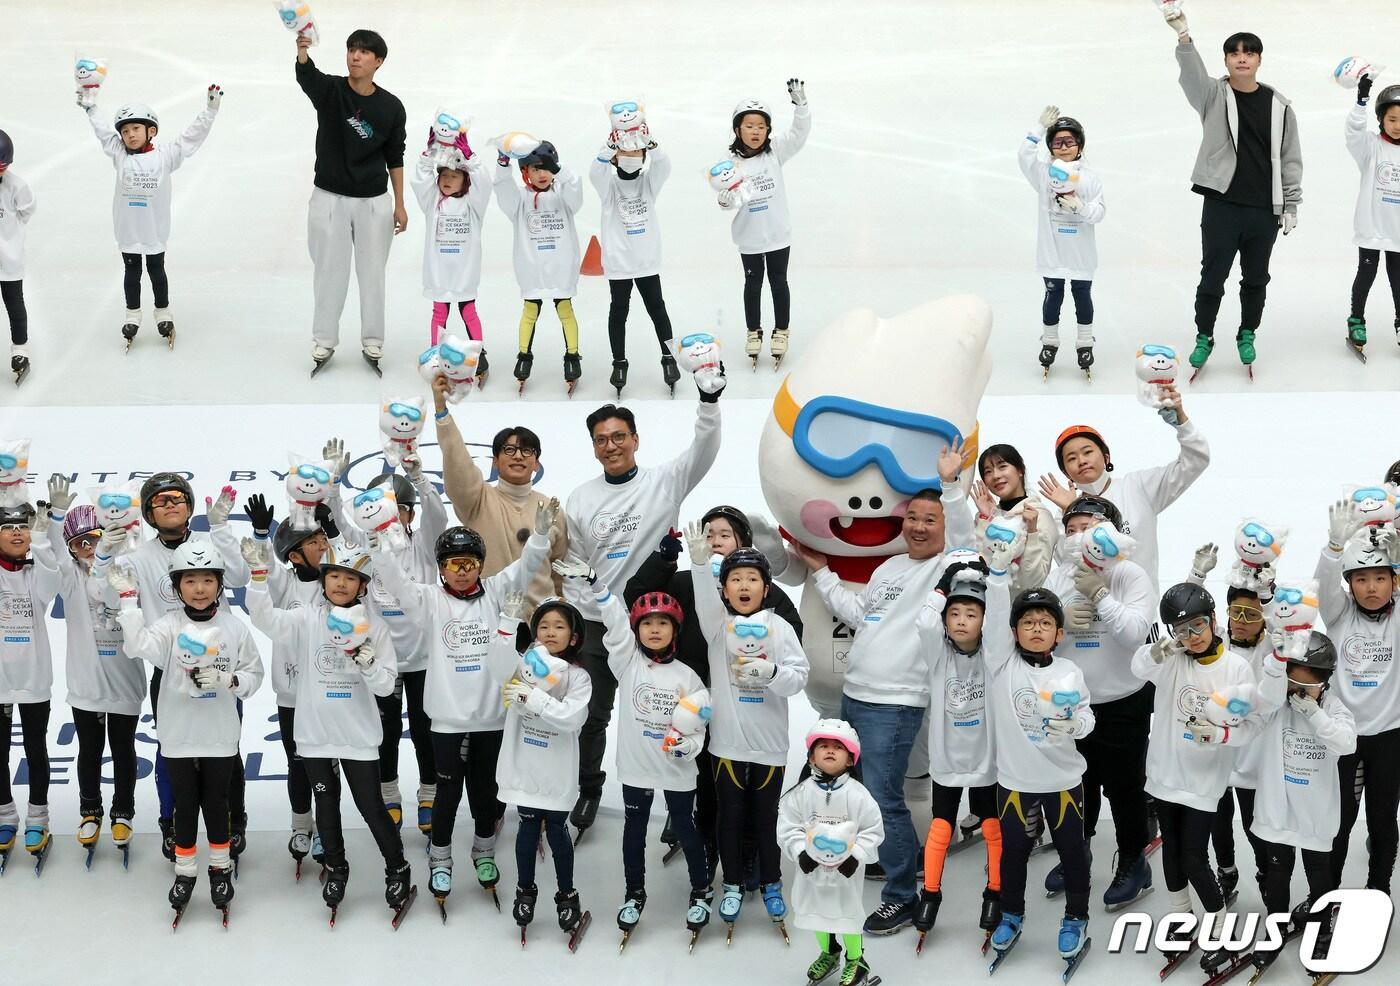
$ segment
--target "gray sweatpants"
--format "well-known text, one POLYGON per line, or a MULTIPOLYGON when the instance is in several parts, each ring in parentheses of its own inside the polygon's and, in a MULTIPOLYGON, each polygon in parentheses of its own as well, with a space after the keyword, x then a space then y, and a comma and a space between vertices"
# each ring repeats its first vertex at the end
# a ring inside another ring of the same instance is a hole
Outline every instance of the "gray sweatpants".
POLYGON ((394 233, 392 192, 371 198, 353 198, 314 188, 308 207, 308 246, 314 269, 313 283, 314 297, 313 342, 332 350, 338 343, 340 318, 348 291, 352 258, 359 289, 362 345, 383 346, 385 334, 385 268, 394 233))

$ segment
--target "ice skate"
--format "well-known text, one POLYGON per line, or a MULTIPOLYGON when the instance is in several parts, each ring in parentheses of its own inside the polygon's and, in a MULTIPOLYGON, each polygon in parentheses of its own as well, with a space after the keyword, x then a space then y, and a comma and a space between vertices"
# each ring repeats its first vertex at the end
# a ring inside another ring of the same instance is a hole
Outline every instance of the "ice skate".
POLYGON ((520 940, 522 949, 526 946, 526 929, 533 919, 538 897, 538 890, 536 886, 532 885, 528 887, 518 886, 515 895, 512 911, 512 916, 520 930, 520 940))
POLYGON ((288 850, 294 861, 295 867, 295 880, 299 882, 301 876, 302 862, 309 853, 311 848, 311 836, 309 832, 293 831, 288 843, 288 850))
POLYGON ((760 888, 764 904, 771 922, 776 925, 779 932, 784 939, 785 945, 790 945, 790 938, 785 923, 787 907, 782 891, 782 884, 780 880, 767 884, 763 884, 760 888))
POLYGON ((184 912, 192 897, 197 879, 193 876, 177 875, 167 897, 176 914, 171 924, 172 932, 177 930, 184 912))
POLYGON ((1068 983, 1088 953, 1092 940, 1087 933, 1087 919, 1079 919, 1064 917, 1061 923, 1058 936, 1058 945, 1060 956, 1066 963, 1066 968, 1061 977, 1063 983, 1068 983))
POLYGON ((41 874, 52 844, 51 835, 47 824, 28 824, 25 829, 25 847, 35 861, 35 874, 37 878, 41 874))
POLYGON ((24 346, 12 346, 11 370, 15 375, 15 385, 19 385, 30 371, 30 358, 24 346))
POLYGON ((1094 356, 1092 343, 1089 345, 1081 345, 1076 348, 1077 359, 1079 368, 1085 372, 1087 381, 1092 382, 1092 367, 1094 363, 1094 356))
POLYGON ((378 377, 382 378, 383 374, 380 364, 383 354, 382 348, 378 346, 367 345, 362 348, 362 356, 367 363, 371 367, 378 377))
POLYGON ((158 334, 167 342, 168 348, 173 350, 176 336, 175 325, 168 309, 157 308, 154 314, 158 334))
MULTIPOLYGON (((1044 881, 1045 895, 1047 899, 1056 897, 1063 893, 1065 888, 1063 869, 1062 863, 1057 863, 1047 874, 1044 881)), ((1088 863, 1092 868, 1093 853, 1090 847, 1086 852, 1088 863)))
POLYGON ((1115 874, 1108 889, 1104 892, 1103 902, 1107 911, 1112 912, 1120 910, 1152 891, 1152 871, 1145 858, 1140 855, 1134 860, 1125 863, 1116 853, 1114 858, 1115 874))
POLYGON ((435 786, 420 785, 417 800, 417 826, 420 832, 430 840, 432 829, 432 815, 435 798, 435 786))
POLYGON ((563 357, 563 370, 568 396, 572 397, 578 381, 581 376, 581 358, 578 352, 566 352, 563 357))
POLYGON ((623 389, 626 385, 629 365, 627 359, 614 359, 612 363, 612 372, 608 383, 617 390, 617 397, 621 398, 623 389))
POLYGON ((1239 873, 1236 867, 1217 867, 1216 873, 1227 907, 1233 906, 1239 895, 1238 891, 1239 873))
POLYGON ((747 330, 747 334, 745 346, 745 352, 752 362, 752 368, 756 370, 762 347, 763 333, 761 329, 752 328, 747 330))
POLYGON ((709 887, 699 888, 692 888, 690 893, 689 904, 686 914, 686 928, 691 931, 691 936, 688 951, 693 952, 694 947, 700 936, 710 919, 714 894, 713 889, 709 887))
POLYGON ((770 338, 770 353, 773 359, 774 370, 778 369, 788 349, 788 328, 776 328, 770 338))
POLYGON ((518 382, 519 394, 523 396, 532 368, 533 354, 529 352, 519 352, 514 369, 514 377, 518 382))
POLYGON ((930 891, 926 889, 921 889, 920 896, 915 912, 913 924, 918 933, 918 938, 916 942, 916 956, 921 955, 924 942, 928 933, 933 927, 936 921, 942 898, 941 891, 930 891))
POLYGON ((314 364, 311 374, 313 379, 329 361, 334 354, 334 350, 320 345, 314 345, 312 352, 312 356, 314 364))
POLYGON ((1364 318, 1352 316, 1347 319, 1347 330, 1346 341, 1349 349, 1365 364, 1367 360, 1364 350, 1367 341, 1366 326, 1364 318))
POLYGON ((175 840, 173 820, 169 818, 158 818, 158 824, 162 838, 162 854, 171 862, 175 862, 175 840))
POLYGON ((991 942, 995 955, 988 968, 989 974, 994 973, 1021 938, 1023 916, 1018 914, 1003 914, 1000 924, 993 933, 991 942))
POLYGON ((235 894, 231 867, 225 868, 210 866, 208 870, 210 885, 211 903, 222 912, 222 923, 226 930, 228 926, 230 904, 235 894))
POLYGON ((230 814, 230 827, 229 852, 232 863, 232 871, 234 880, 238 879, 239 860, 247 846, 247 815, 245 811, 235 814, 230 814))
POLYGON ((1164 980, 1184 964, 1197 948, 1197 939, 1194 933, 1177 930, 1173 930, 1167 933, 1167 938, 1170 942, 1184 946, 1178 951, 1164 951, 1166 963, 1159 972, 1159 981, 1164 980))
POLYGON ((1047 343, 1042 343, 1041 351, 1038 358, 1040 364, 1043 368, 1043 379, 1048 380, 1049 371, 1056 358, 1059 346, 1047 343))
POLYGON ((743 889, 740 885, 724 883, 721 887, 721 897, 719 905, 719 915, 726 924, 726 945, 732 945, 734 926, 738 919, 741 911, 744 893, 743 889))
POLYGON ((439 908, 442 923, 446 925, 447 917, 446 901, 451 892, 452 876, 451 859, 446 860, 436 860, 431 862, 429 886, 439 908))
POLYGON ((580 898, 576 889, 566 892, 560 891, 555 894, 555 901, 558 925, 568 936, 568 950, 574 952, 591 922, 591 912, 581 910, 580 898))
POLYGON ((981 913, 979 919, 979 928, 985 932, 980 952, 985 955, 990 946, 993 933, 999 925, 1002 917, 1002 911, 1000 899, 1000 891, 988 887, 983 890, 981 913))
POLYGON ((808 986, 817 986, 828 978, 842 966, 841 960, 842 950, 838 935, 832 934, 829 938, 828 949, 824 951, 807 967, 808 986))
POLYGON ((863 954, 860 958, 853 959, 848 957, 845 963, 839 982, 840 986, 878 986, 882 981, 880 977, 871 974, 869 965, 863 954))
POLYGON ((618 928, 623 932, 619 947, 619 955, 623 952, 628 941, 638 924, 646 903, 647 896, 645 890, 640 888, 628 889, 626 901, 619 909, 617 919, 618 928))
POLYGON ((133 310, 127 309, 121 331, 122 335, 125 341, 125 351, 129 352, 140 328, 142 313, 140 309, 133 310))
POLYGON ((330 927, 334 928, 338 909, 344 898, 349 875, 348 866, 342 865, 325 867, 322 891, 323 902, 329 907, 331 912, 329 922, 330 927))
POLYGON ((658 841, 667 846, 667 850, 663 857, 663 866, 668 864, 681 850, 680 842, 674 831, 671 814, 668 812, 665 817, 665 821, 658 841))
POLYGON ((1252 365, 1256 358, 1256 352, 1254 344, 1255 334, 1254 330, 1241 329, 1237 335, 1236 340, 1238 354, 1241 362, 1246 367, 1251 383, 1253 380, 1252 365))
POLYGON ((416 898, 417 888, 411 882, 411 869, 407 861, 385 867, 385 899, 393 914, 390 926, 396 931, 416 898))
POLYGON ((675 386, 680 378, 680 372, 675 359, 670 353, 661 355, 661 364, 663 375, 663 381, 667 385, 671 395, 674 396, 675 386))
POLYGON ((477 390, 484 388, 489 374, 489 363, 487 357, 486 351, 483 349, 479 356, 475 375, 477 390))
POLYGON ((574 845, 577 846, 583 835, 595 821, 600 800, 598 796, 589 794, 581 794, 577 800, 570 814, 570 822, 577 828, 577 833, 574 839, 574 845))
POLYGON ((130 816, 113 815, 111 822, 111 835, 114 845, 121 851, 123 869, 129 869, 130 843, 133 832, 132 820, 130 816))
POLYGON ((477 878, 483 890, 489 893, 497 911, 501 910, 499 899, 496 889, 500 877, 499 870, 492 855, 484 855, 473 859, 477 878))
POLYGON ((1188 358, 1188 362, 1192 366, 1193 370, 1188 382, 1194 382, 1203 370, 1213 350, 1214 342, 1213 337, 1199 332, 1196 337, 1194 348, 1188 358))

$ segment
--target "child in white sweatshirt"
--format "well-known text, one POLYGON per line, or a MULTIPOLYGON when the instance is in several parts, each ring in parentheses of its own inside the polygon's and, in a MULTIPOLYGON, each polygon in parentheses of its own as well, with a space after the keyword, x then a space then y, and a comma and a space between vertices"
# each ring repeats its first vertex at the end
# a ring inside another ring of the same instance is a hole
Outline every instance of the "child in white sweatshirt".
POLYGON ((1359 352, 1366 343, 1365 305, 1383 253, 1395 312, 1395 329, 1400 342, 1400 86, 1390 85, 1378 94, 1374 108, 1379 131, 1372 135, 1367 128, 1368 104, 1373 81, 1369 75, 1363 75, 1358 84, 1356 102, 1348 114, 1345 127, 1345 143, 1360 172, 1360 182, 1354 214, 1354 244, 1358 249, 1358 266, 1352 287, 1351 310, 1347 323, 1347 342, 1359 352))
POLYGON ((13 171, 14 145, 8 134, 0 129, 0 301, 6 309, 11 335, 11 368, 19 381, 29 368, 27 311, 23 294, 25 232, 27 225, 35 210, 35 198, 29 186, 19 174, 13 171))
POLYGON ((517 805, 519 820, 515 849, 518 882, 513 910, 524 944, 526 927, 532 922, 539 892, 535 882, 536 852, 542 838, 551 846, 558 889, 554 897, 560 930, 573 935, 580 932, 583 911, 574 881, 574 851, 567 825, 568 813, 578 795, 579 732, 586 720, 593 684, 578 660, 584 634, 583 618, 576 608, 559 598, 547 598, 534 610, 529 622, 532 644, 523 656, 517 647, 517 632, 529 604, 525 591, 505 595, 498 625, 487 656, 492 679, 501 684, 507 710, 504 736, 496 770, 501 801, 517 805))
MULTIPOLYGON (((429 136, 429 149, 419 156, 410 185, 426 218, 423 263, 423 294, 433 305, 430 329, 431 345, 437 346, 455 303, 470 340, 482 342, 482 327, 475 303, 480 282, 482 255, 482 227, 492 188, 488 167, 483 156, 474 154, 464 134, 459 134, 452 158, 440 165, 430 151, 435 141, 429 136)), ((477 377, 484 376, 487 369, 484 358, 478 362, 477 377)))

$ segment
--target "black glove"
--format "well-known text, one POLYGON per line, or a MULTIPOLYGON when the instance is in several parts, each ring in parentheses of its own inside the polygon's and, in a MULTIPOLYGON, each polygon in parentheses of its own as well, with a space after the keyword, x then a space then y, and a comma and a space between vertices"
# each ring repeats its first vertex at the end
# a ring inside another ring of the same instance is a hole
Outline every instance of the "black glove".
MULTIPOLYGON (((704 403, 717 403, 723 391, 727 385, 727 379, 725 379, 725 386, 721 386, 720 389, 713 393, 709 393, 697 387, 699 394, 699 400, 704 403)), ((723 371, 723 365, 721 362, 721 371, 723 371)))
POLYGON ((797 863, 804 873, 811 873, 817 868, 819 864, 803 850, 799 852, 797 859, 797 863))
POLYGON ((844 877, 849 878, 855 874, 860 865, 859 861, 853 856, 850 856, 838 866, 838 870, 844 877))
POLYGON ((261 494, 251 494, 244 506, 244 510, 247 514, 254 530, 259 535, 265 537, 270 530, 274 516, 274 509, 266 505, 265 497, 261 494))
POLYGON ((669 562, 675 562, 678 558, 682 549, 681 532, 671 528, 667 534, 662 537, 657 551, 669 562))
POLYGON ((1366 105, 1373 84, 1373 80, 1369 74, 1365 74, 1358 80, 1357 91, 1357 101, 1358 105, 1366 105))
POLYGON ((328 540, 335 540, 341 535, 330 507, 325 502, 321 502, 314 509, 314 516, 328 540))
POLYGON ((979 572, 985 577, 988 573, 988 567, 982 559, 970 562, 956 562, 949 565, 942 574, 936 586, 936 590, 945 595, 950 590, 954 576, 957 572, 968 569, 972 569, 979 572))

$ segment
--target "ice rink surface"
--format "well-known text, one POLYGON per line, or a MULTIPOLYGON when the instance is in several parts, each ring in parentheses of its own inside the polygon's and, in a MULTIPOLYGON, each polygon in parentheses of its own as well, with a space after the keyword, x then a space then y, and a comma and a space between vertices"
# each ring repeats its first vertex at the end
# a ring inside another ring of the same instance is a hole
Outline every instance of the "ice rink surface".
MULTIPOLYGON (((663 281, 676 330, 719 328, 730 360, 723 452, 681 519, 719 500, 762 510, 755 468, 758 435, 780 376, 743 366, 740 264, 703 175, 725 152, 730 106, 747 95, 767 98, 787 126, 786 77, 806 79, 814 135, 785 171, 796 233, 792 264, 794 361, 807 334, 852 307, 889 315, 946 293, 977 292, 993 304, 995 368, 980 415, 982 442, 1014 441, 1035 475, 1053 468, 1053 436, 1077 420, 1100 424, 1122 470, 1157 464, 1175 455, 1170 430, 1133 399, 1132 352, 1146 340, 1189 346, 1200 206, 1188 185, 1200 128, 1177 85, 1172 36, 1148 0, 1087 0, 1065 11, 1030 2, 752 4, 731 13, 694 5, 594 3, 314 3, 324 39, 313 55, 326 72, 344 72, 339 39, 361 25, 381 31, 391 52, 378 80, 407 104, 412 160, 438 102, 463 101, 473 114, 472 145, 513 128, 553 140, 567 165, 582 172, 607 131, 602 102, 645 93, 652 128, 677 165, 659 204, 666 241, 663 281), (1109 215, 1100 227, 1094 383, 1063 360, 1046 384, 1036 361, 1041 285, 1034 272, 1034 196, 1015 166, 1015 148, 1043 106, 1052 101, 1087 127, 1087 159, 1103 174, 1109 215)), ((355 355, 357 316, 353 287, 336 362, 309 382, 310 265, 304 236, 315 116, 292 78, 293 43, 265 1, 178 7, 133 0, 119 5, 27 7, 0 66, 0 119, 40 205, 29 230, 26 284, 35 368, 19 392, 0 380, 0 435, 33 437, 33 473, 78 472, 83 490, 101 473, 188 469, 200 497, 226 482, 282 500, 274 470, 336 433, 376 472, 373 403, 383 394, 421 394, 414 359, 427 344, 429 305, 419 291, 423 217, 414 204, 389 260, 389 334, 382 385, 355 355), (120 262, 110 231, 111 169, 71 97, 71 57, 78 53, 111 59, 101 105, 149 100, 173 137, 193 117, 211 80, 228 93, 209 141, 174 177, 174 229, 167 258, 179 346, 172 354, 156 338, 149 310, 136 348, 122 355, 120 262)), ((140 782, 133 868, 124 874, 108 843, 89 874, 71 834, 78 820, 71 729, 63 699, 62 622, 50 621, 57 675, 51 730, 55 848, 40 881, 19 852, 0 884, 0 965, 17 983, 75 983, 519 981, 550 975, 571 982, 698 984, 737 979, 801 983, 816 946, 802 930, 787 950, 752 897, 729 950, 719 920, 686 956, 684 872, 652 848, 646 917, 621 960, 616 955, 621 800, 615 783, 577 856, 577 883, 595 921, 577 956, 569 956, 544 905, 523 954, 509 912, 513 811, 500 840, 506 913, 497 916, 461 866, 446 928, 428 896, 421 836, 404 831, 421 897, 399 933, 389 933, 379 859, 345 799, 352 880, 336 931, 328 932, 314 879, 293 885, 271 691, 256 695, 247 713, 245 753, 262 755, 250 775, 251 839, 227 936, 213 922, 204 874, 180 933, 168 933, 170 867, 158 855, 152 782, 140 782)), ((1350 53, 1399 64, 1400 8, 1383 4, 1195 0, 1187 15, 1212 72, 1225 34, 1253 29, 1266 43, 1261 78, 1294 100, 1305 161, 1299 229, 1278 244, 1252 388, 1227 343, 1237 309, 1232 281, 1220 318, 1222 347, 1185 400, 1214 452, 1207 475, 1162 518, 1163 584, 1183 575, 1199 542, 1226 542, 1239 515, 1255 510, 1294 527, 1281 574, 1306 577, 1325 535, 1325 508, 1344 482, 1376 481, 1397 452, 1385 426, 1400 410, 1385 277, 1372 291, 1370 365, 1362 367, 1341 344, 1355 254, 1349 238, 1358 175, 1341 139, 1350 97, 1329 80, 1330 67, 1350 53), (1367 391, 1365 427, 1351 425, 1358 391, 1367 391)), ((493 204, 485 225, 485 270, 478 302, 495 371, 485 392, 454 411, 469 442, 487 442, 499 426, 523 422, 545 439, 543 489, 561 495, 596 472, 581 417, 613 392, 607 387, 606 284, 585 277, 577 300, 585 374, 574 400, 563 402, 557 322, 541 317, 534 379, 523 403, 509 378, 519 308, 506 221, 493 204)), ((977 981, 986 974, 975 923, 983 854, 975 848, 950 860, 940 924, 916 963, 911 932, 866 942, 871 963, 891 986, 930 980, 977 981)), ((638 413, 644 463, 676 455, 690 435, 694 391, 685 380, 667 402, 646 318, 633 304, 627 403, 638 413)), ((1097 900, 1112 874, 1107 817, 1098 834, 1091 927, 1095 945, 1074 983, 1154 983, 1158 957, 1104 954, 1112 923, 1097 900)), ((1053 949, 1061 905, 1035 890, 1052 859, 1032 859, 1026 937, 996 978, 1049 983, 1062 967, 1053 949)), ((1345 883, 1365 881, 1364 820, 1355 828, 1345 883)), ((1395 949, 1357 982, 1400 981, 1395 949)), ((1259 906, 1240 832, 1241 906, 1259 906)), ((590 186, 579 222, 582 241, 597 229, 598 205, 590 186)), ((1264 982, 1307 982, 1290 953, 1264 982)), ((1159 862, 1146 911, 1168 910, 1159 862)), ((791 721, 800 739, 811 712, 797 699, 791 721)), ((554 883, 548 859, 538 872, 542 892, 554 883)), ((416 783, 406 754, 403 791, 416 783)), ((1199 981, 1192 965, 1172 981, 1199 981)))

